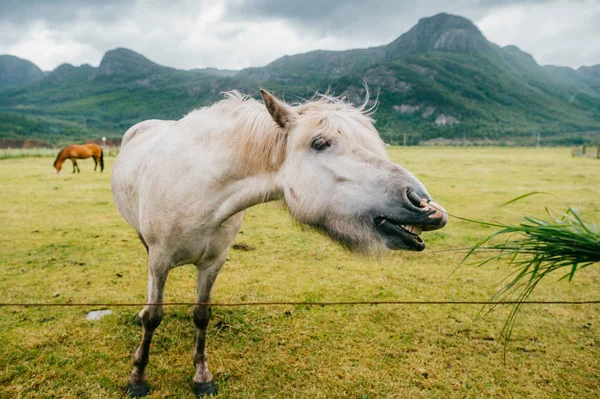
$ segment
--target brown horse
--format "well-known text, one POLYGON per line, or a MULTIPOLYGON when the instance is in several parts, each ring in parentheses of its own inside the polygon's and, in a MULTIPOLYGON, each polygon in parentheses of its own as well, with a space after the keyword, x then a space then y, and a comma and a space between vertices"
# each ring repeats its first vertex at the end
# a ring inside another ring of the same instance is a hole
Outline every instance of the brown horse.
POLYGON ((62 149, 59 153, 54 163, 54 167, 57 173, 59 173, 62 167, 63 162, 67 159, 71 159, 73 166, 73 173, 80 172, 80 170, 75 159, 86 159, 90 157, 93 157, 95 164, 94 172, 95 172, 99 162, 102 173, 104 168, 103 153, 102 148, 95 144, 91 144, 77 145, 73 144, 62 149))

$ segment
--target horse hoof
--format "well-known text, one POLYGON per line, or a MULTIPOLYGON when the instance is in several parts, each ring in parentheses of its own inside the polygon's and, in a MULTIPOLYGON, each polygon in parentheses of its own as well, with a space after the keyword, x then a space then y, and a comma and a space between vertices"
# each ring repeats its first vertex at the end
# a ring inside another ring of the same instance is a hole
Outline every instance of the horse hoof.
POLYGON ((216 386, 212 380, 211 381, 199 383, 194 382, 194 385, 193 390, 196 397, 213 396, 217 394, 217 391, 216 386))
POLYGON ((128 397, 132 398, 137 397, 143 397, 148 395, 149 393, 149 389, 147 383, 143 382, 145 383, 134 384, 132 383, 128 383, 126 387, 126 392, 128 396, 128 397))

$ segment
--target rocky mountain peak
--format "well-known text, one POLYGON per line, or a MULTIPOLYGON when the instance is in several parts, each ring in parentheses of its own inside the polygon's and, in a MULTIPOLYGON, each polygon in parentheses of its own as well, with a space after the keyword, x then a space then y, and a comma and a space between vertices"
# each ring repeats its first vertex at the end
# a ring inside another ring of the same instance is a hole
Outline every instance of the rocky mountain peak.
POLYGON ((456 52, 477 52, 483 49, 488 43, 479 30, 471 21, 466 18, 445 13, 441 13, 430 17, 421 19, 413 28, 386 46, 383 47, 380 53, 380 59, 393 59, 425 53, 432 50, 436 50, 456 52))
POLYGON ((150 73, 155 71, 163 67, 149 60, 142 55, 126 48, 116 48, 105 53, 105 54, 98 68, 99 75, 104 75, 108 76, 117 75, 134 75, 150 73))

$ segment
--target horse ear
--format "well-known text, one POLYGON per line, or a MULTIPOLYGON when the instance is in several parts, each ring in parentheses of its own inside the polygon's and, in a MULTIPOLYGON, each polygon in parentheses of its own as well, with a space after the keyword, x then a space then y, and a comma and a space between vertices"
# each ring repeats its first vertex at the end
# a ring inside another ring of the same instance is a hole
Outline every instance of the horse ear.
POLYGON ((264 102, 265 106, 273 119, 282 129, 288 127, 297 114, 295 110, 290 106, 277 98, 265 90, 261 88, 260 92, 264 102))

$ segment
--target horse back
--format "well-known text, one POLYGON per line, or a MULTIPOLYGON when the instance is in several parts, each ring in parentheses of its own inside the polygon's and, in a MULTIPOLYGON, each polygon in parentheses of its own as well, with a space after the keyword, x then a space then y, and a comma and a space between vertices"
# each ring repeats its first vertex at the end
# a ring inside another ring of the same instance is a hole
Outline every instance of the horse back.
POLYGON ((98 145, 94 143, 89 143, 84 145, 90 151, 92 156, 93 156, 99 157, 102 152, 102 148, 98 145))
POLYGON ((167 123, 171 124, 174 121, 169 121, 159 120, 153 119, 155 120, 149 120, 143 121, 134 125, 127 130, 124 135, 121 142, 121 149, 130 142, 135 139, 140 139, 144 136, 147 136, 148 133, 152 131, 154 127, 167 123))
POLYGON ((57 160, 60 158, 63 160, 68 158, 75 159, 83 159, 88 158, 92 156, 100 156, 102 151, 101 147, 95 144, 72 144, 63 148, 59 154, 57 160))

